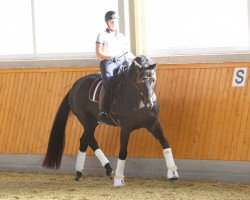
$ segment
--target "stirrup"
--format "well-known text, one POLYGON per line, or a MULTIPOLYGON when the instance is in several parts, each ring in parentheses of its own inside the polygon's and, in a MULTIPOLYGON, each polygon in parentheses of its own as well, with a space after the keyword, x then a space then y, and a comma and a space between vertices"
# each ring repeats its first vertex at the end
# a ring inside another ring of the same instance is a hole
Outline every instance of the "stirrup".
POLYGON ((102 123, 106 121, 108 118, 108 114, 105 112, 103 111, 99 113, 98 116, 98 123, 102 123))

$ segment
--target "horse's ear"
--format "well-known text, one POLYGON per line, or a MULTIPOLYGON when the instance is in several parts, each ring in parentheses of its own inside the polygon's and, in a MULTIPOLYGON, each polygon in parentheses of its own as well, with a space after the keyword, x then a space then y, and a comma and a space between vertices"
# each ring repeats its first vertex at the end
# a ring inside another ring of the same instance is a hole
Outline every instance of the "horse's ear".
POLYGON ((146 68, 149 70, 152 70, 156 68, 157 64, 155 64, 157 63, 153 64, 146 68))

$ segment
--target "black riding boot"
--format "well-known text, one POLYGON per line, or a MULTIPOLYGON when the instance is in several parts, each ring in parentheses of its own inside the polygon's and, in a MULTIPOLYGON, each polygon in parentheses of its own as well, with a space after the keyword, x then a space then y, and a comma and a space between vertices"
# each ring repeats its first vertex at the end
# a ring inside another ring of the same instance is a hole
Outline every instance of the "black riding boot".
POLYGON ((108 96, 110 96, 109 92, 109 88, 104 89, 104 87, 103 87, 100 94, 99 105, 99 109, 98 122, 100 123, 105 122, 108 118, 108 105, 110 97, 108 96))

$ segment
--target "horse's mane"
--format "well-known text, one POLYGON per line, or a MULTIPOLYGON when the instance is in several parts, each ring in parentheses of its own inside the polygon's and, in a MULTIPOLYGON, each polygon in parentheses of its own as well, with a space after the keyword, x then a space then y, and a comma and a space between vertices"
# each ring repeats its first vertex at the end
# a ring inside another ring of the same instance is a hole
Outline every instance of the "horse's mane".
POLYGON ((117 72, 116 75, 119 76, 126 74, 126 73, 130 67, 132 65, 128 63, 124 63, 124 65, 123 63, 117 72))

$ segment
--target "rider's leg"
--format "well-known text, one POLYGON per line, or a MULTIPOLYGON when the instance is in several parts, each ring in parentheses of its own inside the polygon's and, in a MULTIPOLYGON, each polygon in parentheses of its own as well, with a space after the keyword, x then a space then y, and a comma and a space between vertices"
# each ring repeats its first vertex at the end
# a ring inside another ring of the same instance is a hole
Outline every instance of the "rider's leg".
POLYGON ((108 106, 110 98, 110 78, 109 81, 107 77, 106 82, 106 84, 105 82, 106 88, 105 85, 102 89, 100 97, 99 106, 99 112, 98 121, 100 122, 105 121, 108 117, 108 106))
POLYGON ((99 106, 99 110, 98 121, 100 122, 105 121, 108 117, 109 103, 110 99, 111 85, 111 78, 114 74, 114 70, 121 66, 124 61, 124 58, 121 58, 120 60, 115 63, 110 60, 103 60, 100 62, 100 66, 102 77, 104 88, 102 92, 101 91, 99 106))
POLYGON ((103 89, 101 92, 99 106, 99 110, 98 121, 100 122, 105 121, 108 117, 108 106, 110 99, 110 90, 111 88, 110 83, 111 78, 113 75, 113 71, 116 67, 117 69, 117 64, 112 62, 109 60, 104 60, 100 62, 100 67, 102 76, 103 84, 103 89))

